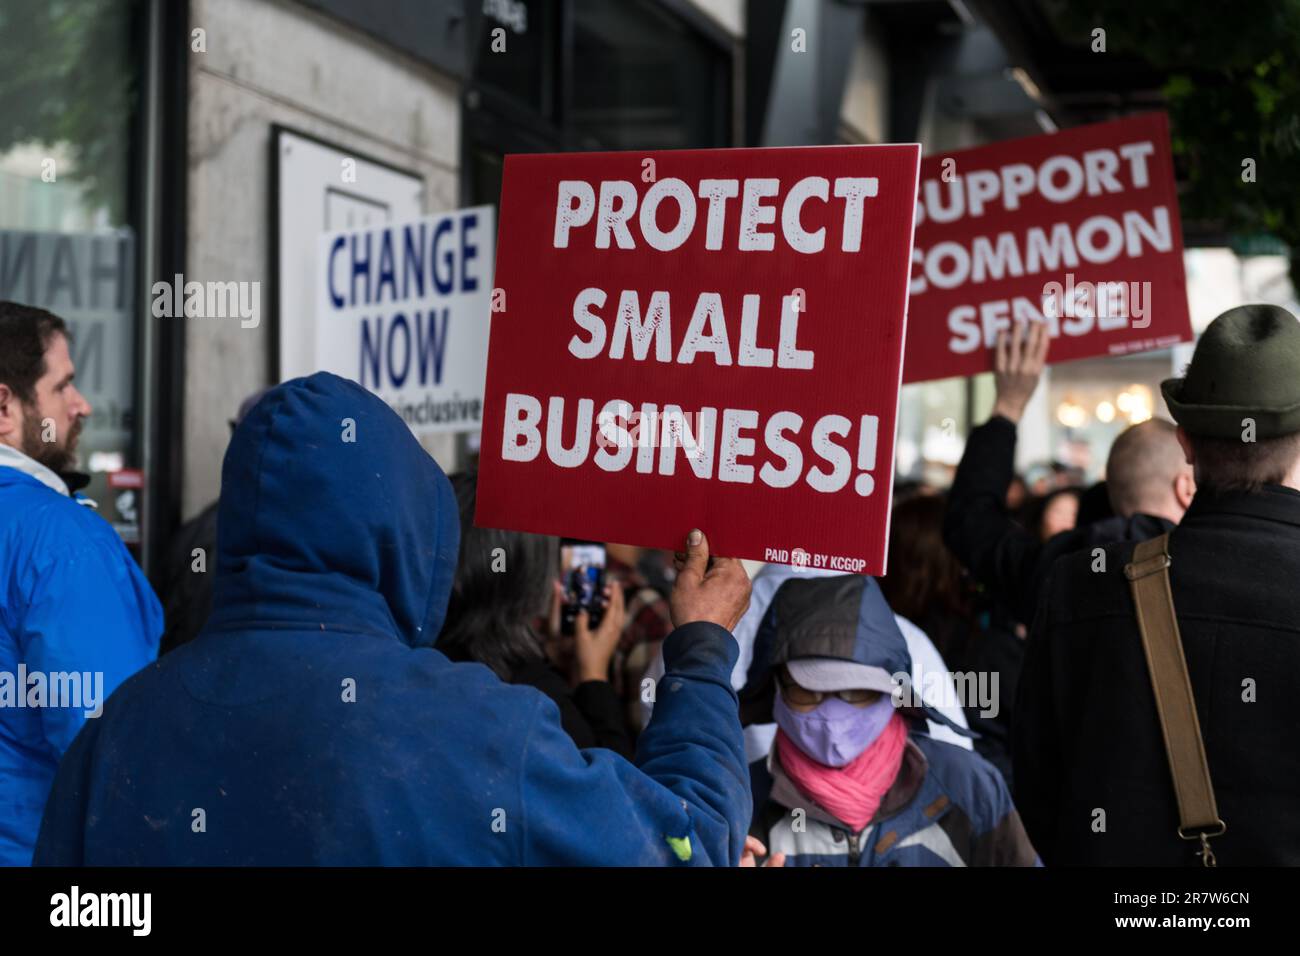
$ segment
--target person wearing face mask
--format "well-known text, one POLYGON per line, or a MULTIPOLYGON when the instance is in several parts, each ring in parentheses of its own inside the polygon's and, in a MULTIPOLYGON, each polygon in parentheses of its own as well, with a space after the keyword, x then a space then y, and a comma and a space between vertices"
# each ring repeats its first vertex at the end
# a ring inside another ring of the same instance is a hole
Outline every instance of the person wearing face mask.
POLYGON ((951 722, 928 706, 912 706, 921 696, 910 687, 911 662, 906 643, 875 579, 856 576, 787 580, 777 592, 762 625, 742 703, 742 721, 774 720, 779 728, 767 759, 751 765, 755 813, 749 833, 790 866, 1031 866, 1040 864, 999 771, 977 754, 929 736, 927 719, 951 722))

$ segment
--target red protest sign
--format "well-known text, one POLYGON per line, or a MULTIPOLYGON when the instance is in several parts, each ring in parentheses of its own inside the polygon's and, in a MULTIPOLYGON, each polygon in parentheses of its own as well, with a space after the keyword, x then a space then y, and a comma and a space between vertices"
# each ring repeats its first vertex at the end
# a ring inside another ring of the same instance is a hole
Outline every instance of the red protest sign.
POLYGON ((1181 226, 1165 115, 1148 114, 927 158, 923 161, 912 264, 905 383, 990 371, 997 332, 1025 319, 1049 322, 1051 362, 1143 351, 1192 340, 1183 266, 1181 226))
POLYGON ((872 573, 883 571, 919 146, 911 145, 507 156, 502 194, 476 514, 477 524, 679 550, 690 528, 703 527, 716 554, 872 573))

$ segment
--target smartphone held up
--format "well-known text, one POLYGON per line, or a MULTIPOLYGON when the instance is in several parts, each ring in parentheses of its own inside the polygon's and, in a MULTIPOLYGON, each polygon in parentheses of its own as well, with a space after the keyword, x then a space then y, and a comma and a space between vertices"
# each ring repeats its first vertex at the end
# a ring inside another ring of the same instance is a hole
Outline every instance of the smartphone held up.
POLYGON ((561 610, 561 632, 565 635, 574 635, 578 613, 583 610, 588 611, 588 626, 594 629, 600 625, 605 611, 606 547, 602 544, 563 538, 560 550, 561 578, 564 594, 561 610))

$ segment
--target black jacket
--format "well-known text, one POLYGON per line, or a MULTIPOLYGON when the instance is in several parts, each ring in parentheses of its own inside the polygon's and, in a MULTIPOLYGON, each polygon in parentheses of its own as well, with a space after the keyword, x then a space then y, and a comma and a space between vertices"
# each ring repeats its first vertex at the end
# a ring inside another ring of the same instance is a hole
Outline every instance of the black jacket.
POLYGON ((1045 542, 1015 522, 1005 508, 1005 494, 1014 474, 1016 425, 1002 416, 995 416, 971 432, 949 493, 943 537, 952 551, 978 581, 988 588, 1016 619, 1026 624, 1033 621, 1039 593, 1048 570, 1057 558, 1083 549, 1088 551, 1118 541, 1139 541, 1160 535, 1174 526, 1169 520, 1139 513, 1127 518, 1116 516, 1057 534, 1045 542))
MULTIPOLYGON (((1179 839, 1176 803, 1129 585, 1122 571, 1135 545, 1127 541, 1106 548, 1104 571, 1093 572, 1091 554, 1075 554, 1056 563, 1050 573, 1028 645, 1013 731, 1016 801, 1032 840, 1047 864, 1200 865, 1196 843, 1179 839)), ((1228 832, 1212 842, 1220 865, 1300 863, 1300 587, 1300 492, 1271 485, 1256 493, 1198 494, 1170 540, 1172 592, 1217 801, 1228 832)))
POLYGON ((216 569, 218 504, 214 502, 178 530, 171 543, 161 579, 155 582, 165 612, 165 630, 160 645, 161 656, 194 639, 206 624, 213 606, 213 581, 216 569), (201 573, 194 569, 194 549, 203 549, 205 571, 201 573))

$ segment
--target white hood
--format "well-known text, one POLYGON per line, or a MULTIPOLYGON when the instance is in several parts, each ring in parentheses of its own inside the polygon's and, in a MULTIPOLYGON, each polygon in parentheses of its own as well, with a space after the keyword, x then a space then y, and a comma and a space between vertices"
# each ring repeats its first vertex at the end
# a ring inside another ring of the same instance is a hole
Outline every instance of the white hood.
POLYGON ((65 496, 69 496, 69 491, 66 485, 55 472, 14 448, 0 443, 0 467, 11 467, 34 478, 53 490, 65 496))

